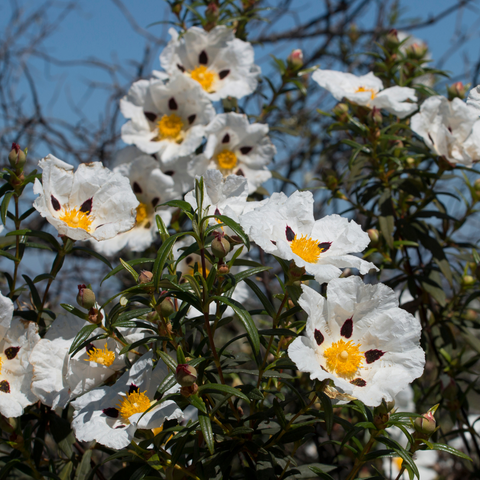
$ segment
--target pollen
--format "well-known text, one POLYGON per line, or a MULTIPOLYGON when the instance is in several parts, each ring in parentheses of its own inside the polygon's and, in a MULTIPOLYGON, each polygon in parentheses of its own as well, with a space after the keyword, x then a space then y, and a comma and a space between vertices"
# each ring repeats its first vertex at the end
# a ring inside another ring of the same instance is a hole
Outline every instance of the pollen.
POLYGON ((84 361, 91 361, 107 367, 111 366, 115 359, 115 353, 109 350, 108 351, 107 343, 105 343, 104 348, 100 349, 95 347, 90 348, 87 352, 87 355, 90 357, 87 359, 84 361))
POLYGON ((207 66, 201 64, 200 66, 191 71, 190 75, 192 79, 197 81, 208 94, 214 91, 213 87, 216 82, 218 75, 214 72, 208 70, 207 66))
POLYGON ((158 140, 169 140, 181 143, 183 139, 183 131, 184 124, 181 118, 173 113, 169 115, 163 115, 161 119, 157 122, 158 134, 158 140))
POLYGON ((220 169, 229 171, 235 168, 238 162, 237 158, 234 152, 228 150, 224 150, 218 154, 216 158, 218 164, 220 169))
POLYGON ((91 217, 91 213, 87 213, 80 211, 77 207, 70 209, 66 208, 59 217, 60 220, 66 223, 69 227, 74 228, 80 228, 88 232, 90 231, 90 227, 93 220, 91 217))
POLYGON ((326 366, 329 371, 336 374, 338 376, 347 379, 352 379, 361 365, 362 364, 363 354, 360 350, 360 345, 355 344, 351 341, 345 342, 342 338, 337 342, 334 343, 322 353, 326 360, 326 366))
POLYGON ((141 393, 138 391, 134 391, 131 393, 127 393, 125 398, 117 405, 121 416, 127 423, 129 423, 128 419, 133 415, 137 413, 143 413, 150 407, 151 403, 147 396, 145 395, 146 391, 141 393))
POLYGON ((371 100, 372 100, 376 97, 376 93, 377 93, 374 89, 370 88, 365 88, 367 87, 360 86, 356 91, 355 93, 368 92, 372 93, 371 94, 371 100))
POLYGON ((292 252, 297 255, 305 261, 309 263, 316 263, 319 258, 321 253, 326 250, 319 246, 318 240, 313 239, 305 235, 301 235, 299 238, 296 234, 294 238, 291 242, 290 245, 292 252))
POLYGON ((148 212, 147 205, 141 202, 137 208, 136 213, 136 224, 140 224, 145 221, 148 217, 148 212))

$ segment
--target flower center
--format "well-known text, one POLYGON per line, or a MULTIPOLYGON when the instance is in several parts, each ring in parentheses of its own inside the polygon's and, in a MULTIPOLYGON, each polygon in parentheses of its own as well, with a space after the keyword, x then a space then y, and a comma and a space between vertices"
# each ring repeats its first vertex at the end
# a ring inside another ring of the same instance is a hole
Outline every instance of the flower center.
POLYGON ((136 222, 137 224, 141 224, 142 222, 148 218, 148 214, 147 205, 141 202, 137 208, 136 213, 136 222))
POLYGON ((225 170, 232 170, 237 165, 238 161, 236 156, 235 153, 229 150, 224 150, 218 154, 216 159, 220 169, 225 170))
POLYGON ((213 90, 213 85, 217 79, 217 74, 213 72, 208 70, 207 66, 203 65, 200 66, 191 71, 190 74, 191 78, 199 83, 206 92, 211 93, 213 90))
POLYGON ((184 124, 181 118, 177 114, 172 113, 171 115, 163 115, 161 119, 157 122, 157 126, 160 140, 171 140, 180 143, 183 139, 182 131, 184 124))
POLYGON ((368 92, 372 93, 371 94, 371 100, 372 100, 376 97, 376 93, 378 93, 372 88, 365 88, 367 87, 360 86, 356 91, 355 93, 368 92))
POLYGON ((142 393, 135 391, 131 393, 127 393, 125 398, 117 405, 120 412, 121 417, 128 423, 129 423, 128 419, 133 415, 137 413, 143 413, 150 407, 151 403, 147 396, 145 394, 146 391, 142 393))
POLYGON ((80 228, 88 232, 90 231, 90 227, 93 220, 90 216, 90 213, 86 213, 81 211, 76 207, 71 209, 66 208, 63 212, 59 217, 60 220, 66 223, 69 227, 74 228, 80 228))
POLYGON ((320 246, 318 240, 313 239, 305 235, 301 235, 299 238, 296 234, 290 245, 292 252, 297 255, 305 261, 309 263, 316 263, 319 258, 321 253, 326 250, 320 246))
POLYGON ((108 367, 111 366, 115 359, 115 353, 108 350, 107 344, 106 342, 103 349, 99 349, 95 347, 90 348, 87 352, 87 356, 88 354, 89 358, 85 359, 85 361, 92 361, 97 363, 108 367))
MULTIPOLYGON (((193 275, 195 271, 195 265, 196 265, 198 273, 202 276, 203 276, 203 269, 201 265, 197 263, 196 263, 192 266, 190 266, 191 270, 191 274, 193 275)), ((210 272, 210 271, 207 267, 206 270, 206 276, 207 278, 210 272)))
POLYGON ((331 372, 343 378, 349 379, 353 378, 358 369, 361 365, 363 357, 359 344, 355 344, 351 341, 345 342, 342 338, 338 342, 334 342, 330 347, 323 352, 323 356, 325 357, 327 369, 331 372))

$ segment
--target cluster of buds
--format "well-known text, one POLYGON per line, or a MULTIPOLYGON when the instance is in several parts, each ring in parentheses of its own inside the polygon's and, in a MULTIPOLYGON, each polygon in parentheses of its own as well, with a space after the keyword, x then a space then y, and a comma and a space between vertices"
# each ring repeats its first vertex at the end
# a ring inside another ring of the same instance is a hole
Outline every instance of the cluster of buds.
POLYGON ((198 387, 196 383, 197 377, 197 373, 196 369, 192 366, 187 364, 179 364, 176 369, 176 379, 177 383, 181 386, 180 392, 184 397, 188 397, 194 394, 198 391, 198 387))
POLYGON ((463 83, 459 81, 460 82, 456 82, 449 86, 447 88, 448 100, 452 100, 455 98, 459 98, 463 100, 466 96, 470 88, 470 84, 466 84, 464 85, 463 83))
POLYGON ((24 151, 21 150, 19 145, 15 143, 12 143, 12 149, 10 152, 8 157, 10 164, 17 172, 22 170, 26 162, 27 149, 24 151))

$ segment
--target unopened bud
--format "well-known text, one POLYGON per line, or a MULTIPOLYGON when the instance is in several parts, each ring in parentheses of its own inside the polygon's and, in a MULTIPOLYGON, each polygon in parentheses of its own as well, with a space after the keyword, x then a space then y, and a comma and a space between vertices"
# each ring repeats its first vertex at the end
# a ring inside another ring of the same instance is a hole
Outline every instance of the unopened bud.
POLYGON ((393 409, 395 406, 395 401, 393 400, 388 402, 384 399, 382 399, 382 403, 377 407, 376 406, 376 411, 381 415, 386 415, 390 413, 393 409))
POLYGON ((338 185, 338 179, 333 175, 327 175, 324 181, 325 181, 325 184, 329 190, 333 190, 332 191, 336 189, 338 185))
POLYGON ((179 2, 175 2, 171 7, 172 13, 176 14, 174 15, 178 15, 180 14, 182 9, 182 4, 179 2))
POLYGON ((197 393, 198 389, 198 385, 196 384, 194 384, 190 386, 181 387, 180 389, 180 393, 182 396, 187 398, 197 393))
POLYGON ((396 29, 391 29, 387 34, 385 37, 385 47, 388 49, 394 49, 398 46, 400 42, 398 38, 397 31, 396 29))
POLYGON ((21 150, 19 145, 15 143, 12 143, 12 149, 8 157, 11 166, 17 170, 21 170, 25 164, 26 162, 26 157, 25 153, 21 150))
POLYGON ((138 284, 144 284, 149 283, 152 281, 153 277, 153 273, 149 271, 145 270, 142 270, 139 275, 138 280, 138 284))
POLYGON ((414 425, 416 432, 429 437, 433 434, 436 429, 436 422, 434 417, 433 412, 430 411, 420 417, 415 418, 414 425))
POLYGON ((380 109, 376 108, 378 107, 373 107, 369 115, 370 118, 375 124, 380 125, 382 124, 383 120, 383 118, 380 109))
POLYGON ((478 179, 474 182, 473 186, 476 192, 480 193, 480 178, 478 179))
POLYGON ((355 24, 351 24, 350 28, 347 34, 349 38, 352 43, 356 43, 360 37, 360 34, 356 25, 355 24))
POLYGON ((148 313, 146 317, 147 321, 151 322, 152 323, 156 323, 161 319, 156 311, 151 311, 153 312, 148 313))
POLYGON ((291 52, 287 59, 288 64, 295 69, 300 69, 303 65, 303 53, 301 49, 296 49, 291 52))
POLYGON ((298 267, 295 263, 294 261, 291 261, 289 265, 288 272, 288 276, 291 281, 299 281, 303 275, 305 275, 306 272, 305 267, 298 267))
POLYGON ((219 8, 217 4, 213 2, 211 2, 208 6, 205 12, 206 16, 206 18, 210 21, 217 19, 219 16, 219 8))
POLYGON ((95 295, 93 291, 82 284, 77 286, 79 291, 76 299, 78 304, 82 307, 88 310, 92 309, 96 304, 96 300, 95 295))
POLYGON ((348 117, 349 107, 347 104, 343 103, 339 103, 334 107, 332 111, 333 113, 336 117, 338 121, 344 122, 348 121, 348 117))
POLYGON ((406 160, 407 165, 411 168, 414 168, 416 165, 416 160, 412 157, 408 157, 406 160))
POLYGON ((408 57, 419 60, 423 58, 427 54, 428 50, 428 48, 425 44, 413 43, 413 44, 407 47, 405 51, 408 57))
POLYGON ((196 381, 197 377, 197 373, 196 369, 192 366, 187 364, 179 364, 176 369, 176 381, 183 387, 188 387, 193 385, 196 381))
POLYGON ((217 274, 220 276, 222 276, 227 275, 230 271, 230 269, 228 265, 227 264, 223 264, 218 266, 217 274))
POLYGON ((467 287, 469 287, 475 284, 475 278, 471 275, 464 275, 462 278, 462 284, 467 287))
POLYGON ((367 232, 372 243, 372 244, 376 244, 379 240, 379 232, 377 229, 373 228, 368 230, 367 231, 367 232))
POLYGON ((171 298, 168 297, 163 299, 161 303, 157 307, 160 314, 165 318, 169 317, 175 310, 174 305, 171 299, 171 298))
POLYGON ((455 97, 456 98, 464 99, 470 87, 470 84, 464 85, 463 84, 463 83, 459 81, 460 82, 456 82, 449 86, 447 88, 448 99, 452 101, 455 97))
POLYGON ((94 324, 99 324, 102 322, 103 318, 103 314, 97 309, 93 307, 91 308, 90 308, 88 313, 89 321, 94 324))
POLYGON ((229 252, 231 248, 230 243, 223 237, 217 237, 212 241, 211 248, 212 253, 215 257, 220 258, 224 258, 229 252))

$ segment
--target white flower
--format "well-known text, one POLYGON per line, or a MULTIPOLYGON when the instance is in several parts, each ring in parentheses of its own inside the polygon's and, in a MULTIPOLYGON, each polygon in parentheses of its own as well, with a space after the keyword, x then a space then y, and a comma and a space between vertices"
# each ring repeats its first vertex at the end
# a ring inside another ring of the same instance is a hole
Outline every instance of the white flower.
POLYGON ((23 414, 24 408, 34 403, 38 400, 37 396, 31 391, 30 386, 33 374, 33 369, 29 362, 30 352, 40 338, 37 332, 37 326, 34 322, 30 322, 19 319, 12 319, 14 309, 12 301, 0 293, 0 413, 6 417, 17 417, 23 414))
POLYGON ((138 81, 133 84, 126 97, 121 100, 120 104, 123 115, 130 120, 122 128, 122 140, 126 143, 135 145, 146 154, 159 153, 164 163, 173 162, 176 158, 192 154, 202 142, 205 127, 215 115, 215 111, 210 101, 203 94, 201 87, 197 84, 193 83, 178 72, 166 81, 155 79, 138 81))
POLYGON ((274 193, 265 204, 254 210, 241 216, 240 223, 250 238, 266 252, 287 260, 293 260, 298 267, 305 267, 307 272, 312 274, 319 283, 327 282, 341 275, 340 268, 351 267, 357 268, 361 274, 366 274, 372 269, 376 269, 375 265, 360 258, 349 254, 363 251, 370 241, 367 233, 356 223, 338 215, 330 215, 315 221, 313 214, 313 195, 309 192, 302 192, 296 191, 289 198, 283 193, 274 193))
POLYGON ((476 110, 478 115, 480 115, 480 85, 477 85, 477 86, 470 90, 466 102, 468 106, 476 110))
POLYGON ((139 204, 130 187, 128 180, 120 174, 111 172, 99 162, 81 164, 74 174, 72 166, 58 159, 51 154, 39 161, 39 166, 43 169, 42 184, 36 178, 34 186, 34 193, 40 195, 35 199, 34 206, 44 218, 57 229, 60 235, 65 235, 74 240, 85 240, 89 239, 104 240, 131 229, 135 225, 136 208, 139 204))
POLYGON ((327 300, 311 288, 302 285, 303 292, 298 302, 307 314, 306 336, 299 337, 289 346, 288 353, 300 371, 309 373, 311 378, 321 380, 332 379, 336 387, 346 394, 354 396, 369 406, 378 406, 382 400, 391 401, 395 395, 415 379, 422 375, 425 362, 425 355, 419 344, 421 329, 420 323, 415 317, 399 307, 395 292, 383 284, 365 285, 359 277, 351 277, 343 279, 334 279, 327 286, 327 300))
MULTIPOLYGON (((168 373, 166 365, 160 360, 152 372, 152 351, 141 357, 132 367, 129 371, 124 373, 113 386, 105 386, 91 391, 80 397, 71 404, 75 409, 72 427, 78 440, 89 442, 94 440, 110 448, 120 449, 128 446, 133 438, 137 429, 151 429, 160 427, 166 419, 179 419, 184 415, 173 400, 167 400, 157 405, 144 414, 155 402, 154 397, 156 390, 168 373)), ((171 389, 164 394, 173 393, 179 389, 178 383, 171 389)))
POLYGON ((253 193, 260 185, 271 178, 271 173, 266 167, 272 160, 276 152, 276 148, 271 142, 268 136, 268 125, 248 122, 246 115, 233 113, 218 114, 207 127, 205 132, 208 138, 204 153, 208 169, 219 169, 225 177, 232 174, 246 177, 249 185, 249 193, 253 193))
MULTIPOLYGON (((44 404, 56 408, 63 408, 73 399, 96 387, 118 371, 125 368, 125 356, 119 354, 123 346, 111 338, 93 341, 84 349, 70 357, 69 350, 74 339, 81 329, 89 323, 70 314, 57 317, 43 339, 38 342, 30 355, 30 362, 33 367, 32 391, 41 399, 44 404)), ((121 329, 123 335, 128 342, 132 343, 144 337, 145 333, 137 333, 136 329, 121 329)), ((101 332, 93 331, 92 336, 101 332)))
POLYGON ((166 225, 170 224, 173 208, 156 206, 174 199, 181 199, 184 193, 175 182, 173 176, 163 173, 157 160, 141 152, 134 147, 127 147, 117 156, 113 171, 121 174, 128 178, 133 191, 140 203, 137 208, 136 221, 134 228, 111 239, 100 242, 93 242, 94 249, 106 255, 111 255, 128 246, 131 251, 143 251, 151 245, 157 236, 158 231, 155 216, 160 216, 166 225), (133 160, 130 156, 134 155, 133 160))
POLYGON ((181 38, 173 28, 169 32, 172 38, 160 56, 161 67, 171 75, 178 72, 198 82, 211 100, 216 101, 228 96, 240 98, 253 92, 257 86, 257 78, 260 74, 260 68, 254 64, 254 51, 251 44, 234 37, 234 31, 224 26, 217 26, 208 32, 198 27, 193 27, 187 30, 181 38))
POLYGON ((480 125, 479 112, 473 107, 466 104, 459 98, 455 98, 451 101, 442 96, 431 96, 421 105, 420 112, 413 116, 411 120, 411 129, 422 138, 428 147, 436 154, 444 157, 451 163, 471 166, 473 162, 480 160, 480 125))
POLYGON ((400 118, 404 118, 417 110, 417 99, 414 88, 396 86, 384 89, 382 81, 371 72, 362 76, 356 76, 350 73, 346 73, 330 70, 317 70, 312 75, 312 79, 316 81, 320 86, 326 89, 339 101, 345 98, 354 103, 371 108, 375 107, 380 109, 384 109, 400 118), (406 100, 410 100, 415 103, 406 102, 406 100))

